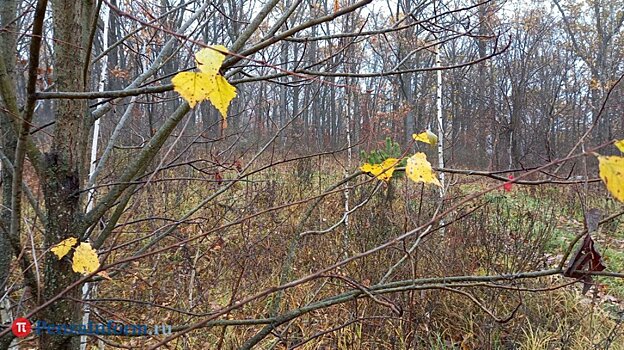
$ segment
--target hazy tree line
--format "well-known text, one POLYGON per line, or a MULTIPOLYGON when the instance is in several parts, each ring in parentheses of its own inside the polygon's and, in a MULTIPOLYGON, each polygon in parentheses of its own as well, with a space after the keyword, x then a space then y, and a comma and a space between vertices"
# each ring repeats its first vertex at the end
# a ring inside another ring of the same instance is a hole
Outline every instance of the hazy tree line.
MULTIPOLYGON (((494 55, 486 61, 444 71, 443 105, 449 164, 471 168, 503 169, 530 167, 562 156, 595 120, 607 93, 619 78, 622 54, 622 12, 614 2, 563 3, 557 2, 488 2, 478 6, 473 2, 436 3, 399 1, 390 6, 375 3, 375 11, 360 10, 289 37, 261 53, 259 59, 296 74, 277 72, 270 66, 248 65, 233 77, 240 82, 241 92, 233 108, 228 133, 243 132, 242 142, 253 143, 270 136, 294 117, 292 123, 280 137, 282 148, 299 152, 325 150, 328 144, 335 149, 346 144, 346 127, 349 122, 356 149, 374 150, 387 136, 405 145, 411 140, 411 134, 429 128, 435 130, 435 72, 426 70, 433 66, 435 43, 441 43, 443 66, 454 67, 494 55), (437 17, 437 13, 462 8, 468 9, 437 17), (268 75, 272 84, 265 84, 268 75)), ((207 26, 198 29, 205 43, 232 43, 241 26, 221 30, 224 24, 247 21, 253 13, 242 11, 247 5, 229 1, 207 26)), ((156 55, 157 36, 154 29, 153 38, 146 35, 144 43, 137 42, 134 50, 114 49, 108 69, 119 69, 118 76, 111 76, 110 89, 124 85, 124 75, 134 77, 148 61, 136 59, 136 52, 145 44, 148 57, 156 55)), ((611 95, 592 137, 599 143, 614 138, 622 126, 618 88, 611 95)), ((299 6, 283 26, 293 27, 304 18, 314 18, 333 11, 333 3, 328 1, 299 6)), ((205 104, 196 113, 195 120, 206 132, 207 140, 220 135, 219 117, 211 106, 205 104)), ((188 48, 180 61, 167 62, 166 70, 172 72, 192 66, 191 52, 188 48)), ((118 17, 112 14, 109 42, 116 42, 128 29, 121 31, 118 17)), ((149 126, 157 121, 157 110, 148 109, 149 126)), ((147 134, 144 122, 136 126, 136 136, 147 134)), ((286 12, 291 3, 281 5, 286 12)))
MULTIPOLYGON (((350 123, 357 149, 372 150, 388 136, 405 145, 414 133, 428 128, 435 129, 435 74, 432 70, 436 43, 441 43, 442 62, 445 67, 461 67, 444 71, 443 109, 449 161, 458 166, 504 169, 530 166, 562 155, 594 120, 602 107, 603 99, 620 76, 622 11, 615 2, 483 2, 460 2, 439 3, 398 1, 391 4, 373 3, 375 7, 361 9, 289 36, 259 53, 257 59, 269 64, 243 63, 228 73, 241 88, 232 110, 227 134, 244 133, 240 141, 253 143, 271 135, 294 117, 292 123, 280 137, 280 144, 286 149, 300 151, 321 150, 330 145, 335 148, 345 144, 346 125, 350 123), (466 64, 490 57, 482 62, 466 64)), ((159 53, 164 41, 162 32, 121 16, 112 11, 108 43, 115 43, 128 36, 127 40, 107 51, 109 76, 105 84, 107 90, 121 89, 147 68, 159 53)), ((231 45, 257 9, 253 2, 225 1, 192 31, 203 42, 231 45)), ((135 111, 134 128, 123 137, 131 143, 143 141, 159 123, 158 115, 167 114, 174 105, 175 93, 165 97, 148 95, 139 99, 143 112, 135 111)), ((269 23, 288 11, 294 12, 282 25, 290 29, 305 20, 333 13, 334 2, 303 3, 290 1, 278 4, 279 8, 268 16, 269 23)), ((178 4, 164 3, 153 10, 137 4, 121 8, 132 15, 166 28, 174 28, 184 20, 185 13, 174 9, 178 4)), ((596 142, 612 139, 621 126, 619 91, 615 88, 595 133, 596 142)), ((205 132, 200 139, 213 139, 222 134, 218 115, 209 104, 203 104, 195 113, 193 121, 205 132)), ((148 83, 167 84, 167 75, 193 67, 193 48, 189 43, 163 65, 163 75, 148 83)), ((53 69, 49 49, 44 51, 44 62, 50 71, 44 73, 40 82, 44 89, 53 69)), ((95 60, 90 83, 97 84, 101 67, 95 60)), ((117 118, 104 119, 104 128, 111 133, 117 118)), ((94 56, 99 59, 101 38, 95 37, 94 56)), ((51 101, 44 101, 40 108, 52 114, 51 101)), ((124 105, 114 107, 117 117, 124 112, 124 105)), ((41 125, 52 119, 40 112, 41 125)), ((256 33, 250 40, 260 41, 267 38, 256 33)), ((19 19, 25 25, 30 20, 27 13, 19 19)), ((21 51, 22 68, 26 60, 26 50, 21 51)))

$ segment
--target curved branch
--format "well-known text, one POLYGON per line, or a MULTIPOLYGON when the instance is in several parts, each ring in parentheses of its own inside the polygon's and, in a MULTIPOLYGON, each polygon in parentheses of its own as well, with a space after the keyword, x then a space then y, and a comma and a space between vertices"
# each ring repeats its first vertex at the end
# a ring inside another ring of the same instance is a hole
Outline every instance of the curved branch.
MULTIPOLYGON (((9 232, 10 239, 19 242, 19 234, 21 225, 22 191, 25 157, 29 144, 29 133, 36 102, 37 101, 34 94, 36 90, 37 74, 39 64, 43 27, 47 4, 47 0, 39 0, 35 10, 29 58, 28 79, 26 89, 27 95, 27 99, 24 112, 22 116, 21 125, 18 130, 18 135, 13 168, 11 203, 11 216, 9 232)), ((36 281, 27 280, 28 284, 33 288, 37 288, 36 281)))

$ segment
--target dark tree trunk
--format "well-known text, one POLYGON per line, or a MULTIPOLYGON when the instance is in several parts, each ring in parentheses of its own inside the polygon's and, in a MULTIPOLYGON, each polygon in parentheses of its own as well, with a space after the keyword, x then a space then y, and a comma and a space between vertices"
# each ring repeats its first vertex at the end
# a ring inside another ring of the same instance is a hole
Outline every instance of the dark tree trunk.
MULTIPOLYGON (((78 231, 83 215, 81 208, 80 194, 81 178, 85 178, 86 139, 90 125, 84 121, 89 117, 86 100, 58 100, 56 104, 56 122, 53 142, 50 150, 45 156, 42 184, 48 222, 45 231, 45 246, 50 246, 70 237, 80 237, 82 233, 78 231)), ((83 68, 86 58, 86 50, 90 48, 88 37, 94 9, 94 1, 54 0, 52 6, 54 24, 56 83, 59 91, 85 91, 85 84, 89 79, 83 76, 83 68)), ((72 271, 70 263, 65 259, 58 260, 54 255, 48 254, 45 263, 43 296, 44 302, 51 299, 79 278, 78 274, 72 271)), ((80 303, 72 301, 81 299, 80 288, 75 288, 44 311, 41 318, 49 324, 81 324, 81 312, 80 303)), ((79 337, 42 334, 40 340, 40 349, 77 349, 79 345, 79 337)))
MULTIPOLYGON (((12 185, 13 177, 6 164, 2 164, 1 180, 2 202, 0 208, 0 253, 0 292, 4 294, 6 288, 11 266, 11 262, 14 252, 9 235, 9 226, 8 224, 11 220, 11 203, 12 185)), ((16 1, 4 1, 0 9, 0 27, 9 29, 0 34, 0 51, 12 53, 16 51, 16 26, 14 20, 16 13, 16 1)), ((17 138, 11 120, 10 112, 4 110, 0 112, 0 150, 4 153, 9 163, 14 164, 14 157, 17 144, 17 138)), ((11 77, 10 81, 15 81, 15 60, 6 58, 12 57, 12 55, 4 55, 0 60, 4 60, 2 64, 8 77, 11 77)), ((7 349, 12 341, 12 336, 8 335, 0 338, 0 349, 7 349)), ((3 316, 2 322, 9 321, 3 317, 7 315, 8 310, 2 310, 3 316)), ((10 104, 6 101, 2 101, 6 107, 10 104)), ((15 91, 15 86, 11 86, 12 90, 15 91)), ((4 308, 4 303, 0 308, 4 308)))

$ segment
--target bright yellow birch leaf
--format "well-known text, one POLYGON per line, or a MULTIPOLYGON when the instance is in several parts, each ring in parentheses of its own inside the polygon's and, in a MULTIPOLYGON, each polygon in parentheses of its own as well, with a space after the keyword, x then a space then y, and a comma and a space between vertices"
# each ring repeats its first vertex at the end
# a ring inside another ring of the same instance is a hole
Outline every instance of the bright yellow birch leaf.
POLYGON ((599 164, 600 176, 609 192, 619 201, 624 202, 624 157, 612 156, 598 156, 599 164))
POLYGON ((360 170, 366 173, 368 173, 376 177, 381 173, 383 169, 382 169, 380 164, 374 164, 366 163, 361 166, 360 165, 360 170))
MULTIPOLYGON (((218 51, 208 48, 204 48, 196 53, 195 58, 198 63, 197 68, 203 73, 213 76, 217 75, 220 68, 225 58, 225 55, 218 51)), ((215 45, 211 47, 224 52, 228 52, 227 48, 222 45, 215 45)))
POLYGON ((432 146, 433 146, 437 145, 438 139, 437 135, 435 135, 432 131, 428 130, 418 134, 413 134, 412 136, 414 140, 426 143, 432 146))
POLYGON ((366 173, 371 173, 373 169, 373 167, 370 163, 366 163, 361 166, 360 165, 360 170, 366 173))
POLYGON ((221 114, 224 120, 225 120, 227 116, 227 112, 229 105, 232 100, 236 95, 236 88, 229 83, 223 76, 217 75, 215 79, 214 89, 208 92, 208 98, 213 105, 221 114))
POLYGON ((614 143, 614 144, 620 151, 620 152, 624 153, 624 138, 623 140, 619 140, 614 143))
MULTIPOLYGON (((209 100, 220 112, 225 123, 227 116, 227 110, 231 101, 236 95, 236 88, 229 83, 223 76, 219 74, 219 70, 225 58, 224 54, 209 48, 204 48, 196 54, 197 65, 200 72, 181 72, 172 78, 172 82, 175 91, 179 93, 189 104, 192 109, 198 102, 209 100)), ((229 51, 223 45, 217 45, 212 47, 224 52, 229 51)))
POLYGON ((51 251, 57 256, 59 260, 69 253, 69 252, 74 245, 78 242, 77 238, 73 237, 70 237, 66 239, 55 245, 51 248, 51 251))
POLYGON ((380 174, 378 176, 376 175, 378 179, 385 181, 389 181, 392 177, 396 166, 399 162, 399 160, 395 158, 388 158, 382 162, 380 166, 381 168, 380 174))
POLYGON ((73 271, 78 273, 85 274, 89 274, 95 271, 99 268, 99 262, 98 258, 97 253, 92 247, 90 243, 82 242, 75 250, 73 256, 72 267, 73 271))
POLYGON ((199 102, 209 99, 209 91, 214 89, 213 84, 214 77, 213 79, 208 75, 203 73, 185 72, 181 72, 172 78, 172 82, 174 86, 174 90, 180 94, 189 104, 192 109, 199 102))
POLYGON ((395 158, 388 158, 380 164, 372 164, 366 163, 360 166, 360 170, 364 172, 369 173, 376 177, 378 179, 384 181, 388 181, 391 179, 396 166, 399 162, 399 160, 395 158))
POLYGON ((432 168, 431 164, 427 161, 425 153, 419 152, 408 158, 406 168, 406 173, 409 179, 415 182, 422 182, 436 185, 441 187, 441 184, 432 168))

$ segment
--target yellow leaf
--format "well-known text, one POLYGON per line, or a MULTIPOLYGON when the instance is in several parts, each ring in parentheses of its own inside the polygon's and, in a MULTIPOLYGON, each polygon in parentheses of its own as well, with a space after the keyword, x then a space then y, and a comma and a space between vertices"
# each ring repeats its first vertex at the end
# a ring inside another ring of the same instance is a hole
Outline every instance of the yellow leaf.
POLYGON ((99 262, 97 252, 91 247, 90 243, 83 242, 76 248, 73 256, 72 267, 74 271, 83 274, 89 274, 95 271, 99 268, 99 262))
POLYGON ((224 120, 227 118, 227 112, 229 105, 231 101, 236 95, 236 88, 229 83, 223 76, 217 75, 213 82, 214 88, 208 92, 208 98, 213 105, 221 114, 224 120))
POLYGON ((378 179, 383 181, 387 181, 391 179, 396 166, 398 164, 399 160, 395 158, 388 158, 380 164, 371 164, 367 163, 363 164, 360 168, 363 172, 370 173, 378 179))
POLYGON ((393 171, 394 171, 394 167, 399 163, 399 159, 395 158, 388 158, 382 162, 381 165, 384 169, 390 169, 393 171))
POLYGON ((441 187, 441 184, 432 168, 431 164, 427 161, 425 153, 419 152, 408 158, 406 169, 407 177, 416 182, 421 182, 433 184, 441 187))
POLYGON ((360 170, 366 173, 370 173, 371 172, 373 168, 371 164, 370 163, 366 163, 361 166, 360 165, 360 170))
POLYGON ((55 245, 51 248, 51 251, 57 256, 59 260, 69 253, 69 252, 74 245, 78 242, 77 238, 73 237, 70 237, 66 239, 55 245))
POLYGON ((200 72, 185 72, 179 73, 171 79, 174 88, 189 104, 192 109, 198 102, 209 100, 219 111, 223 117, 224 127, 226 124, 227 111, 231 101, 236 95, 236 88, 229 83, 223 76, 219 74, 219 70, 225 58, 225 55, 218 51, 228 52, 227 48, 221 45, 210 46, 220 51, 209 48, 205 48, 199 51, 196 55, 197 65, 200 72))
MULTIPOLYGON (((215 50, 209 48, 205 48, 196 53, 195 57, 198 63, 198 68, 202 73, 206 73, 210 76, 216 76, 225 58, 225 55, 215 50)), ((225 52, 229 51, 222 45, 215 45, 211 47, 219 50, 225 52)))
POLYGON ((427 131, 418 134, 414 134, 411 136, 415 139, 414 140, 426 143, 431 145, 434 146, 436 145, 438 141, 438 137, 434 133, 429 130, 425 130, 427 131))
POLYGON ((624 139, 620 140, 619 140, 614 143, 614 144, 620 151, 624 153, 624 139))
POLYGON ((208 74, 189 72, 181 72, 172 78, 172 83, 174 86, 174 90, 180 94, 189 104, 192 109, 198 102, 208 99, 209 90, 213 89, 213 83, 211 78, 208 74))
POLYGON ((605 184, 609 192, 618 200, 624 203, 624 157, 612 156, 598 156, 599 163, 600 177, 605 184))

